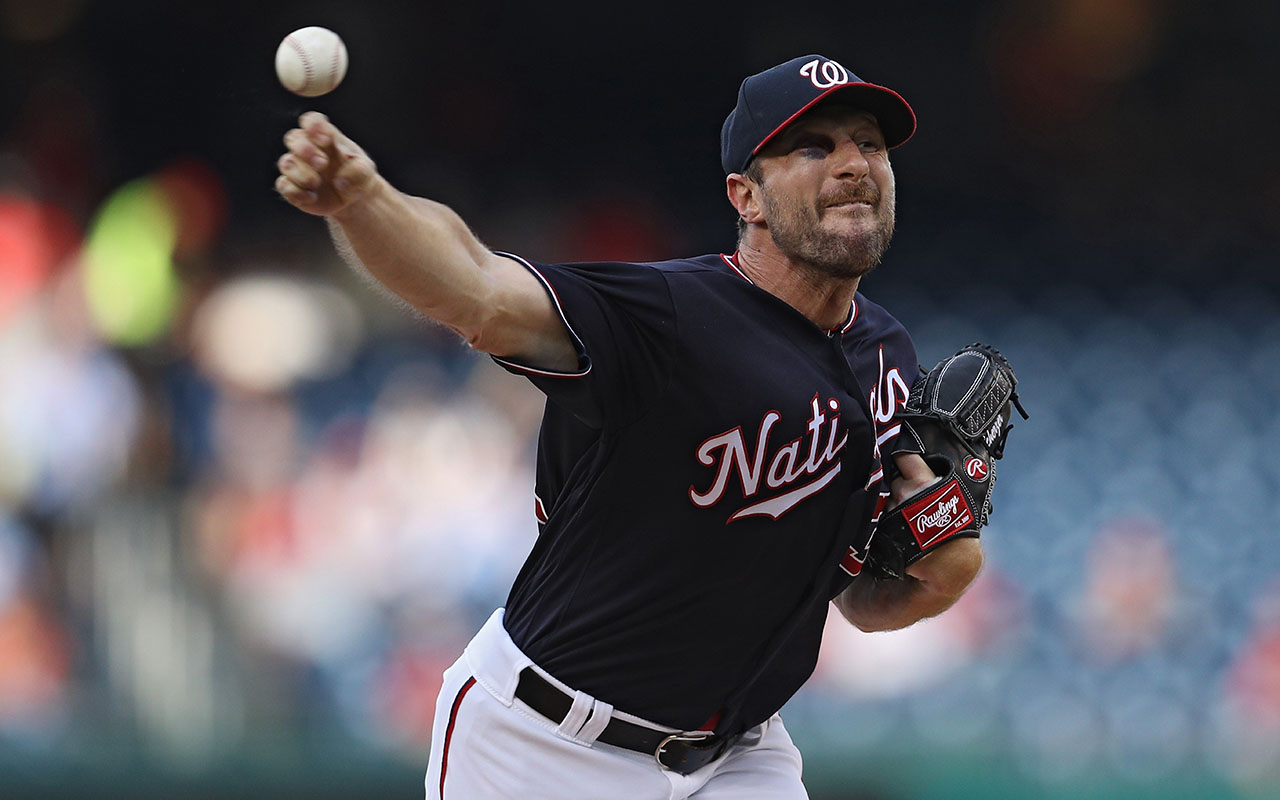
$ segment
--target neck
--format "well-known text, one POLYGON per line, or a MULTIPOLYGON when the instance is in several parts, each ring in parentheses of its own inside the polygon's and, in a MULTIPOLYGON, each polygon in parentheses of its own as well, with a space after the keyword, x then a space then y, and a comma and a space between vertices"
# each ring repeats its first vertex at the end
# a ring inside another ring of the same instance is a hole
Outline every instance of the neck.
POLYGON ((829 330, 846 322, 861 277, 843 278, 831 275, 807 263, 790 258, 777 249, 770 238, 766 244, 759 246, 745 239, 739 244, 738 263, 743 272, 759 287, 769 292, 798 310, 823 330, 829 330))

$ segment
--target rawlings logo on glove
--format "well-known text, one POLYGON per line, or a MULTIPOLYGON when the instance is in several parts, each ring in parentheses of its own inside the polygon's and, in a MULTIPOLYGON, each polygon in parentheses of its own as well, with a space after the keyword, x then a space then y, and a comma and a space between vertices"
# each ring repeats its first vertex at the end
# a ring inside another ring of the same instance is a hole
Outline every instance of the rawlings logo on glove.
POLYGON ((870 543, 867 565, 879 577, 902 578, 906 568, 942 543, 958 536, 977 537, 991 514, 991 494, 996 478, 994 461, 1002 458, 1010 426, 1011 407, 1027 418, 1016 392, 1017 381, 1009 362, 993 347, 975 343, 937 364, 916 382, 900 415, 902 430, 884 461, 886 484, 899 476, 894 456, 906 453, 920 455, 940 479, 883 513, 870 543))
POLYGON ((922 550, 965 529, 973 520, 972 512, 955 482, 944 483, 939 491, 926 496, 918 502, 904 505, 902 511, 919 546, 922 550))

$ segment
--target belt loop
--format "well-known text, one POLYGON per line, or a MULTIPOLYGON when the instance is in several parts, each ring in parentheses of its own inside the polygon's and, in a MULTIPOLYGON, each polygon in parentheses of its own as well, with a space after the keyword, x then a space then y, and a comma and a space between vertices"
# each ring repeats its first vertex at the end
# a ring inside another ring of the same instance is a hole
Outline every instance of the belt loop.
POLYGON ((579 732, 577 738, 588 743, 594 743, 610 721, 613 711, 612 705, 596 699, 591 710, 590 716, 579 732))
POLYGON ((557 729, 562 736, 576 739, 580 730, 587 721, 594 700, 591 696, 579 691, 575 691, 572 705, 557 729))
POLYGON ((511 707, 521 671, 532 662, 511 640, 503 625, 504 609, 498 608, 466 647, 463 656, 473 676, 492 696, 505 706, 511 707))

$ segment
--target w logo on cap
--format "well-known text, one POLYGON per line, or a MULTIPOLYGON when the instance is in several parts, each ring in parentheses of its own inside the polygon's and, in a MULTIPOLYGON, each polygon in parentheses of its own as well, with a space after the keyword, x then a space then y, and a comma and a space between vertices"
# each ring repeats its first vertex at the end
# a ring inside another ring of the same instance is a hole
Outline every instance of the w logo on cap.
POLYGON ((902 97, 888 88, 864 82, 838 62, 820 54, 809 53, 797 57, 746 78, 740 86, 736 105, 726 118, 721 130, 721 164, 727 175, 741 172, 769 141, 814 105, 831 95, 839 95, 838 102, 874 115, 884 134, 885 145, 895 147, 910 138, 916 127, 914 112, 902 97))
POLYGON ((808 78, 815 87, 821 90, 825 90, 837 85, 849 83, 849 73, 844 67, 835 61, 829 60, 814 59, 801 67, 799 73, 808 78))

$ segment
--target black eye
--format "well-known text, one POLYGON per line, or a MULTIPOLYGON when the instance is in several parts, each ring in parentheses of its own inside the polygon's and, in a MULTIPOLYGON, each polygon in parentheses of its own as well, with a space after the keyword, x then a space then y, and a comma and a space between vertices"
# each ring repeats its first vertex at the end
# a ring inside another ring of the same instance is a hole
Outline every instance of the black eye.
POLYGON ((831 151, 831 143, 825 140, 814 138, 805 138, 797 141, 793 146, 793 150, 801 153, 808 157, 815 157, 824 156, 831 151))

